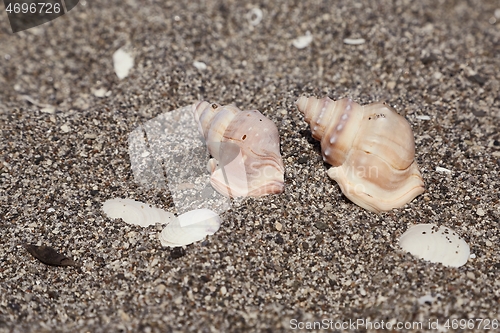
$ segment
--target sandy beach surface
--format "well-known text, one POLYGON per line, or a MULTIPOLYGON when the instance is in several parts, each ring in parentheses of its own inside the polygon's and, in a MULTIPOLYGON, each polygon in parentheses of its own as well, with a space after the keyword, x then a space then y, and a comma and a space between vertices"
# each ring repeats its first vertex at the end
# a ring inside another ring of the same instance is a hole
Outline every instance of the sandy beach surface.
POLYGON ((70 12, 54 21, 13 34, 3 6, 0 20, 0 332, 447 332, 498 331, 500 326, 500 80, 500 3, 495 0, 389 1, 119 1, 82 1, 70 12), (131 198, 174 212, 178 209, 167 189, 138 183, 132 171, 127 137, 135 128, 165 113, 190 105, 199 100, 236 105, 243 109, 258 109, 278 126, 285 171, 285 193, 236 201, 221 215, 223 222, 218 233, 180 249, 163 248, 158 240, 159 225, 143 228, 105 217, 101 204, 109 198, 131 198), (301 95, 338 99, 349 97, 361 104, 385 101, 408 120, 414 132, 417 161, 427 190, 403 207, 377 214, 359 207, 343 196, 338 185, 328 178, 318 142, 312 138, 310 128, 294 104, 301 95), (470 244, 471 258, 463 267, 453 268, 420 260, 401 250, 397 240, 413 223, 433 223, 452 228, 470 244), (49 267, 32 257, 22 244, 49 245, 81 266, 49 267), (129 75, 119 80, 113 66, 113 54, 120 48, 135 59, 129 75))

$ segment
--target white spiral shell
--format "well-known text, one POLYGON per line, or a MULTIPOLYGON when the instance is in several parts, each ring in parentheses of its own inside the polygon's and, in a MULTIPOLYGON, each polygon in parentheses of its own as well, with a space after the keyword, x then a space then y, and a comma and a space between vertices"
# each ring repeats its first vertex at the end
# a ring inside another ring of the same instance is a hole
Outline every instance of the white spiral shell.
POLYGON ((276 125, 256 110, 242 111, 233 105, 222 106, 203 101, 193 104, 193 112, 199 125, 199 129, 204 137, 209 151, 214 159, 209 162, 208 168, 211 173, 211 184, 221 194, 232 197, 255 196, 280 193, 284 190, 284 165, 280 154, 279 135, 276 125))
POLYGON ((345 196, 358 205, 373 212, 385 211, 400 207, 410 201, 425 190, 422 177, 414 160, 415 148, 413 133, 410 126, 403 116, 398 115, 394 109, 382 103, 375 103, 362 106, 346 98, 334 101, 326 97, 320 100, 314 97, 307 98, 303 96, 296 103, 298 108, 305 116, 305 121, 310 125, 313 137, 321 142, 323 160, 333 166, 328 171, 328 176, 337 182, 345 196))

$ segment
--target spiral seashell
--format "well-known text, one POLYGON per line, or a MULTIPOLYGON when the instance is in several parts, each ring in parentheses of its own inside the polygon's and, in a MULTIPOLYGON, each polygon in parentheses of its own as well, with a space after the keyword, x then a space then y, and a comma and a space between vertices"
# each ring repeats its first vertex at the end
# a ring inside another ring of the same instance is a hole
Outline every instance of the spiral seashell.
POLYGON ((258 196, 269 194, 281 193, 284 188, 284 165, 280 154, 279 135, 276 125, 256 110, 242 111, 233 105, 222 106, 203 101, 193 104, 193 113, 199 125, 199 129, 205 139, 209 152, 213 158, 208 164, 208 168, 211 173, 211 184, 218 192, 229 197, 258 196))
POLYGON ((422 177, 414 160, 415 147, 413 133, 408 122, 393 109, 384 103, 375 103, 364 106, 358 104, 347 98, 335 101, 327 97, 320 100, 314 97, 307 98, 303 96, 296 103, 299 110, 304 114, 306 122, 310 125, 313 137, 321 142, 323 160, 333 166, 328 171, 328 176, 337 182, 345 196, 358 205, 368 210, 375 212, 386 211, 403 206, 425 190, 422 177))

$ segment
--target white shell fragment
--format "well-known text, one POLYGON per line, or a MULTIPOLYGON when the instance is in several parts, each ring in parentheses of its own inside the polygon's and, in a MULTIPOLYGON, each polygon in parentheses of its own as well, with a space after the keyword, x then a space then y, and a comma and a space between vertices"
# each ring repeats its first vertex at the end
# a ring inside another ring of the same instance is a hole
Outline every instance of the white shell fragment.
POLYGON ((247 15, 249 22, 252 26, 256 26, 261 22, 263 17, 263 13, 261 9, 259 8, 254 8, 250 10, 247 15))
POLYGON ((198 61, 194 61, 193 64, 193 66, 197 68, 199 70, 205 70, 207 69, 207 65, 203 62, 198 61))
POLYGON ((220 228, 221 220, 218 214, 211 210, 207 209, 196 209, 183 214, 166 226, 160 234, 159 238, 163 246, 178 247, 191 244, 191 243, 202 240, 208 235, 212 235, 220 228))
POLYGON ((423 120, 431 120, 431 117, 427 115, 418 115, 417 114, 416 119, 423 120))
POLYGON ((436 168, 436 172, 447 173, 447 174, 451 174, 452 172, 451 170, 446 168, 437 166, 436 168))
POLYGON ((61 131, 65 133, 69 133, 71 131, 71 127, 70 129, 69 125, 65 124, 60 127, 61 131))
POLYGON ((163 224, 171 223, 177 219, 174 214, 141 202, 130 199, 121 199, 110 199, 103 203, 103 210, 108 217, 113 219, 120 218, 125 222, 129 224, 145 227, 156 224, 156 223, 163 224))
POLYGON ((93 91, 94 96, 95 96, 99 98, 107 97, 107 96, 111 95, 111 92, 106 90, 107 89, 100 87, 102 88, 97 89, 93 91))
POLYGON ((308 32, 307 30, 306 35, 295 38, 292 42, 293 46, 298 49, 302 49, 305 48, 311 44, 313 40, 313 37, 309 31, 308 32))
POLYGON ((130 69, 132 69, 134 64, 134 60, 132 56, 128 53, 122 49, 119 49, 113 53, 113 61, 114 69, 116 74, 119 79, 122 79, 128 76, 129 74, 130 69))
POLYGON ((344 44, 351 45, 360 45, 365 43, 366 42, 365 39, 361 38, 354 39, 352 38, 346 38, 343 40, 344 44))
POLYGON ((431 294, 427 294, 418 298, 417 301, 420 305, 428 304, 432 304, 435 300, 438 300, 443 297, 442 295, 438 293, 437 295, 433 296, 431 294))
POLYGON ((449 228, 432 224, 419 224, 409 228, 400 238, 399 244, 403 250, 419 258, 435 263, 440 263, 446 266, 455 267, 460 267, 466 263, 470 254, 470 249, 468 244, 455 232, 449 228))

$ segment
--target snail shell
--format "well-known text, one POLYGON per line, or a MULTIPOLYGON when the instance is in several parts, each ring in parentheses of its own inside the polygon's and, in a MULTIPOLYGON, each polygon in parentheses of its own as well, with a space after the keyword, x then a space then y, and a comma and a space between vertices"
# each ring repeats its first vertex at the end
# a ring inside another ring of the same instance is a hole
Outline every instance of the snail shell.
POLYGON ((199 125, 199 129, 205 139, 209 152, 213 158, 208 164, 208 168, 211 173, 211 184, 218 192, 229 197, 258 196, 269 194, 281 193, 284 188, 284 165, 280 154, 279 135, 276 125, 256 110, 242 111, 233 105, 222 106, 203 101, 193 104, 193 112, 199 125))
POLYGON ((413 133, 408 122, 393 109, 384 103, 375 103, 364 106, 358 104, 347 98, 335 101, 327 97, 320 100, 314 97, 307 98, 303 96, 296 103, 299 110, 304 114, 306 122, 310 125, 313 137, 321 142, 323 160, 333 166, 328 171, 328 176, 337 182, 345 196, 358 205, 368 210, 375 212, 385 211, 403 206, 425 190, 422 177, 414 160, 415 148, 413 133))

